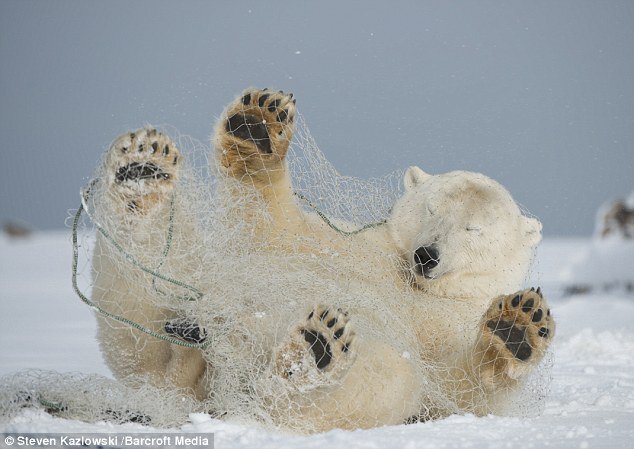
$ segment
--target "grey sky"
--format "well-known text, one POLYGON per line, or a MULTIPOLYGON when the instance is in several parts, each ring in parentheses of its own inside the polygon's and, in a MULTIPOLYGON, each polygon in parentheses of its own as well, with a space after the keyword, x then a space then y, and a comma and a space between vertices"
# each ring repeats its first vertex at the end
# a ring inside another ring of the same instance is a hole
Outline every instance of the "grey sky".
POLYGON ((516 199, 542 220, 546 235, 590 235, 597 207, 606 199, 625 195, 634 188, 634 2, 539 1, 535 2, 293 1, 284 2, 120 1, 0 1, 0 221, 20 218, 40 228, 63 228, 68 209, 77 206, 79 189, 90 175, 101 152, 116 135, 149 122, 174 125, 180 132, 207 142, 213 122, 227 102, 247 85, 292 91, 320 148, 342 173, 361 177, 376 176, 415 164, 432 173, 461 169, 485 172, 505 185, 516 199))

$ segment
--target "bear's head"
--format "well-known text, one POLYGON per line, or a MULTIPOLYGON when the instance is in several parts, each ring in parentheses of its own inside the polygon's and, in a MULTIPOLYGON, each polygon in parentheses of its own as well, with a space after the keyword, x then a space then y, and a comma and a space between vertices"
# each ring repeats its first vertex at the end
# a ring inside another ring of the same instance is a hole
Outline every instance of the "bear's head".
POLYGON ((451 297, 485 297, 489 299, 500 294, 513 292, 519 289, 526 275, 535 247, 541 239, 541 224, 538 220, 524 216, 507 190, 495 181, 481 174, 462 171, 457 171, 439 175, 429 175, 417 167, 409 167, 404 178, 404 195, 395 203, 388 221, 391 235, 408 267, 415 285, 433 294, 451 297))

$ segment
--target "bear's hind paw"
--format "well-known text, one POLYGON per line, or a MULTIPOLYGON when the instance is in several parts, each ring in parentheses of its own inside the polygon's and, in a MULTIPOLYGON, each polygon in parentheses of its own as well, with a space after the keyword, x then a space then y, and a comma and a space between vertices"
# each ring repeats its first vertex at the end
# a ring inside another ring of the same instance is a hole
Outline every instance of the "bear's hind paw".
POLYGON ((278 375, 297 384, 317 386, 333 383, 346 373, 354 358, 354 342, 355 334, 350 323, 348 314, 340 309, 320 305, 314 308, 309 314, 306 320, 293 330, 289 339, 276 353, 275 362, 275 370, 278 375))
POLYGON ((555 324, 548 305, 540 289, 531 288, 509 295, 499 297, 492 302, 481 323, 480 335, 475 354, 480 378, 487 387, 494 388, 500 385, 510 385, 528 373, 542 358, 554 336, 555 324))

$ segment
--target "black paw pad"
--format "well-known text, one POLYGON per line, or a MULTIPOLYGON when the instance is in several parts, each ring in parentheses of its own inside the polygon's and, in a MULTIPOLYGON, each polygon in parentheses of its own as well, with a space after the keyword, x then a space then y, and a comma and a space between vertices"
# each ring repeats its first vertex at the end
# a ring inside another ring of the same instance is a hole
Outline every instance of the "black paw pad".
POLYGON ((526 329, 517 327, 510 321, 501 321, 491 320, 487 322, 487 327, 499 338, 505 343, 505 345, 512 355, 518 359, 524 361, 528 359, 532 354, 532 349, 530 345, 526 340, 526 329))
POLYGON ((150 163, 144 163, 134 162, 127 165, 120 167, 115 175, 116 182, 120 183, 129 180, 154 179, 170 179, 170 174, 163 172, 157 165, 150 163))
POLYGON ((303 334, 305 341, 309 343, 311 351, 312 352, 318 369, 325 369, 330 363, 332 359, 332 351, 325 337, 320 333, 313 330, 304 329, 300 332, 303 334))
POLYGON ((511 304, 513 307, 517 307, 519 304, 521 300, 521 295, 517 295, 512 299, 511 304))
POLYGON ((270 139, 267 127, 261 120, 254 116, 250 115, 234 114, 226 121, 226 131, 240 139, 253 141, 257 147, 261 152, 269 154, 272 153, 270 139))
POLYGON ((242 99, 242 103, 245 105, 249 105, 251 101, 251 94, 246 94, 242 99))
POLYGON ((543 317, 543 313, 541 309, 539 309, 535 311, 532 317, 532 321, 535 322, 539 322, 542 318, 543 317))
POLYGON ((288 111, 284 110, 282 110, 278 112, 277 116, 277 120, 278 122, 283 123, 288 117, 288 111))
POLYGON ((268 107, 268 111, 271 112, 275 112, 275 111, 279 106, 281 102, 280 98, 275 100, 269 103, 268 107))
POLYGON ((543 327, 538 330, 538 335, 543 338, 547 338, 549 334, 549 329, 544 327, 543 327))
POLYGON ((258 103, 258 104, 260 108, 264 107, 264 105, 269 96, 269 94, 264 94, 259 98, 258 103))
POLYGON ((529 299, 523 304, 522 309, 523 312, 527 313, 531 311, 534 305, 534 301, 531 297, 531 299, 529 299))
POLYGON ((185 341, 192 343, 203 343, 206 339, 206 333, 196 324, 183 319, 176 319, 167 322, 165 325, 165 331, 169 334, 174 335, 185 341))

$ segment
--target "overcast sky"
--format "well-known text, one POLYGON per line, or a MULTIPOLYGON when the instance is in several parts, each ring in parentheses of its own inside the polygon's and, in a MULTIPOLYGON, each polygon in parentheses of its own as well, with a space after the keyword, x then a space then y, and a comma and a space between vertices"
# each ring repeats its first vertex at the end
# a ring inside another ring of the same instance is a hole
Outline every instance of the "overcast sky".
POLYGON ((543 221, 545 235, 591 235, 596 208, 605 200, 626 195, 634 188, 634 1, 498 1, 440 2, 360 1, 214 2, 192 1, 0 1, 0 222, 19 218, 41 229, 62 228, 69 209, 77 206, 79 188, 87 181, 101 152, 116 135, 149 122, 169 125, 207 143, 213 122, 233 96, 249 85, 292 91, 320 148, 342 173, 362 177, 377 176, 416 164, 432 174, 458 169, 483 172, 504 184, 517 200, 543 221))

